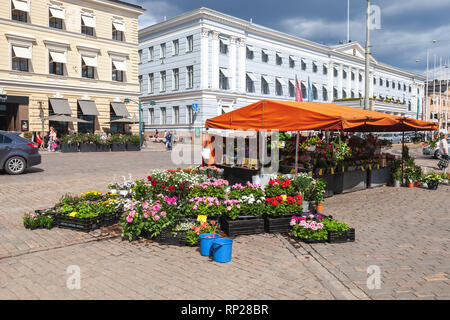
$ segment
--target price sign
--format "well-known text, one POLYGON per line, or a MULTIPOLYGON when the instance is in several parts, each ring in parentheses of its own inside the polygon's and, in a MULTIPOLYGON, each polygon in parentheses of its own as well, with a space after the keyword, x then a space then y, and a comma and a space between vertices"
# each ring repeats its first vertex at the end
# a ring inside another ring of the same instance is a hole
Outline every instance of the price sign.
POLYGON ((198 215, 197 220, 199 222, 202 224, 207 221, 207 216, 203 215, 198 215))

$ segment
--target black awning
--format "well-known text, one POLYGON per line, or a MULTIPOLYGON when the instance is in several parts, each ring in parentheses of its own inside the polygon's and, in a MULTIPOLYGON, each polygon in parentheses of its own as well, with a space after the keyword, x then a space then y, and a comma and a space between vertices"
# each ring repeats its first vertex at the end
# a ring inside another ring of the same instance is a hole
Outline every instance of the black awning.
POLYGON ((49 99, 50 106, 52 107, 54 114, 71 115, 71 110, 67 99, 51 98, 53 99, 49 99))
POLYGON ((94 116, 98 116, 99 114, 95 102, 90 100, 78 100, 78 103, 79 105, 83 115, 94 116))
POLYGON ((125 105, 123 104, 125 103, 117 102, 111 102, 111 106, 115 114, 115 116, 124 117, 129 117, 129 114, 125 105))

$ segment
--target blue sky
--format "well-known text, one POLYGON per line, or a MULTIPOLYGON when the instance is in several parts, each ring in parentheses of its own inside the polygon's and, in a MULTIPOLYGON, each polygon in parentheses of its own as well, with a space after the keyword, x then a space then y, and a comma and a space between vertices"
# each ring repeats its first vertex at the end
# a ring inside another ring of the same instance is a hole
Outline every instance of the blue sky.
MULTIPOLYGON (((328 45, 334 45, 346 40, 347 18, 347 0, 226 0, 127 0, 145 7, 147 11, 139 20, 140 28, 163 21, 164 17, 168 19, 183 13, 203 6, 215 10, 246 20, 252 18, 254 23, 258 24, 320 43, 328 45)), ((370 2, 380 7, 381 11, 381 29, 371 31, 372 52, 375 58, 381 62, 422 74, 426 71, 426 50, 430 48, 430 68, 433 67, 435 54, 439 65, 440 57, 444 60, 450 59, 450 0, 374 0, 370 2), (438 40, 433 45, 432 40, 438 40)), ((350 40, 359 41, 363 46, 365 42, 365 10, 366 0, 350 0, 350 40)))

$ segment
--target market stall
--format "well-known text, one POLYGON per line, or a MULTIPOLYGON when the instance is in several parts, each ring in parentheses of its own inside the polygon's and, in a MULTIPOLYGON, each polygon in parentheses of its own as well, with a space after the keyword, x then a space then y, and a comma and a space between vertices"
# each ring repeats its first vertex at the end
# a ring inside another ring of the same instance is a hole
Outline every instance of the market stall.
MULTIPOLYGON (((296 132, 295 138, 285 141, 289 150, 287 157, 294 161, 293 168, 288 172, 297 174, 299 170, 309 172, 314 175, 323 176, 327 180, 329 188, 333 188, 335 193, 358 190, 370 186, 383 185, 391 173, 386 169, 388 160, 392 160, 381 154, 377 139, 370 135, 368 139, 373 141, 357 139, 344 134, 350 132, 395 132, 437 130, 436 125, 428 122, 335 104, 303 102, 262 100, 245 107, 236 110, 207 120, 205 125, 207 129, 271 131, 276 130, 282 132, 296 132), (322 137, 315 136, 308 138, 299 134, 300 131, 320 131, 327 133, 322 137), (354 144, 355 148, 351 148, 350 142, 354 144), (333 131, 338 134, 330 135, 333 131)), ((245 166, 232 166, 236 169, 245 169, 245 166)))

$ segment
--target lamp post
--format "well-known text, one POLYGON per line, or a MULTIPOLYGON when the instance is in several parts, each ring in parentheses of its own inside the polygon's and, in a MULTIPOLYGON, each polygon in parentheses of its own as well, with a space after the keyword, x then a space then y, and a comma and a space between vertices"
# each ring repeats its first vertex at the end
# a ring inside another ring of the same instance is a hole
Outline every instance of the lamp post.
POLYGON ((365 90, 364 105, 364 109, 368 110, 370 107, 369 93, 370 89, 369 85, 370 59, 370 32, 369 28, 370 14, 370 0, 367 0, 366 24, 366 34, 365 55, 365 90))
POLYGON ((41 120, 42 129, 41 133, 41 137, 42 141, 41 148, 44 149, 44 135, 45 137, 44 130, 44 115, 45 117, 44 111, 42 107, 42 101, 37 102, 39 103, 40 107, 40 111, 39 115, 41 120))
POLYGON ((141 105, 141 101, 136 101, 129 98, 125 98, 124 101, 125 104, 132 102, 137 103, 138 105, 139 123, 139 149, 141 152, 142 146, 142 124, 141 111, 142 107, 141 105))

